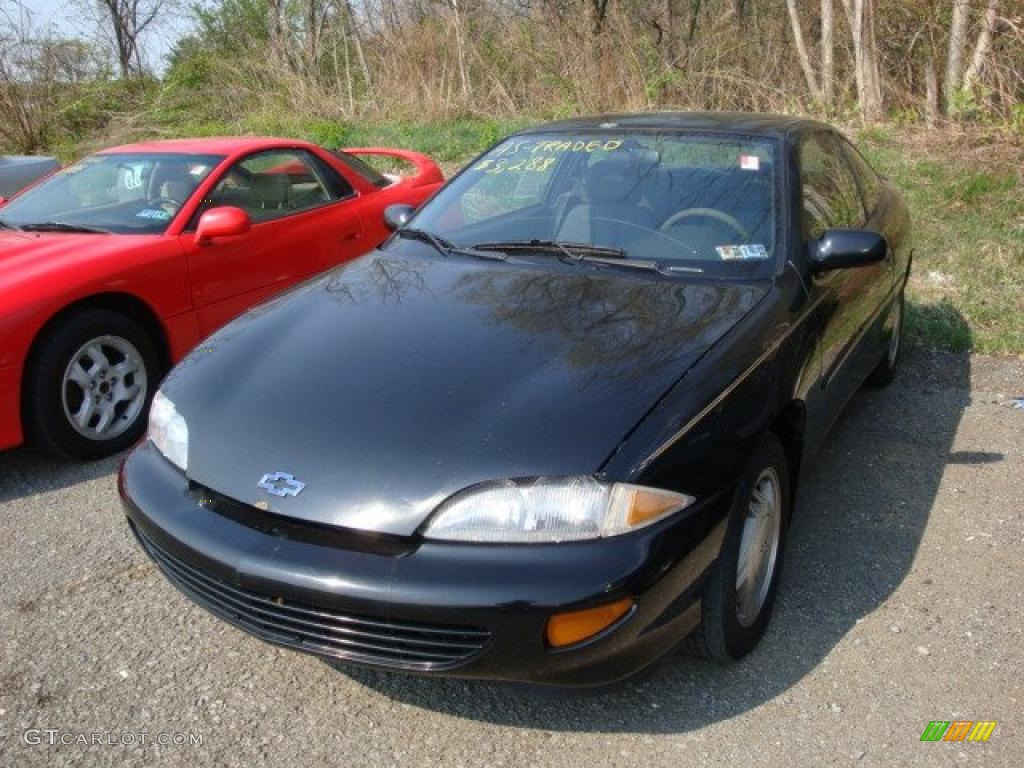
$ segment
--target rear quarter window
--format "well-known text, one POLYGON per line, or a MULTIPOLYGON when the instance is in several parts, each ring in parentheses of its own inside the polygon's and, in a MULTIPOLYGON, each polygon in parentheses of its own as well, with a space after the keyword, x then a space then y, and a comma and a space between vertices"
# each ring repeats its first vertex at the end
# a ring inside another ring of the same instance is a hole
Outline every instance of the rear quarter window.
POLYGON ((352 155, 339 150, 332 153, 339 159, 351 170, 374 186, 381 188, 389 186, 392 182, 389 178, 363 160, 353 155, 352 155))

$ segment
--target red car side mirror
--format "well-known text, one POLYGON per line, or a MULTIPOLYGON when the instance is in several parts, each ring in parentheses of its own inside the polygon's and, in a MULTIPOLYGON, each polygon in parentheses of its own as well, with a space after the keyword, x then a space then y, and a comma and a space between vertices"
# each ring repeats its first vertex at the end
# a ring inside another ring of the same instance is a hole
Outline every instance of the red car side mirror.
POLYGON ((249 232, 251 228, 251 220, 247 213, 240 208, 229 206, 224 206, 211 209, 202 214, 197 227, 195 237, 195 244, 202 246, 207 245, 217 238, 243 235, 249 232))

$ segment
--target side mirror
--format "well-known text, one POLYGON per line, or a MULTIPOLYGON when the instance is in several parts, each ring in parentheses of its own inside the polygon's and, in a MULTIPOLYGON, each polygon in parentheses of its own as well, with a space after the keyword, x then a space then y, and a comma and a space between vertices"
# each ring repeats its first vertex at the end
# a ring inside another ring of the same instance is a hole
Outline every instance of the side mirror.
POLYGON ((809 242, 810 262, 812 271, 817 273, 831 270, 866 266, 883 261, 888 253, 888 244, 883 236, 875 232, 865 230, 843 229, 829 229, 818 240, 809 242))
POLYGON ((199 221, 195 235, 195 244, 202 246, 208 245, 216 238, 244 235, 251 230, 251 220, 247 213, 240 208, 229 206, 223 206, 210 209, 203 213, 199 221))
POLYGON ((394 231, 405 226, 412 217, 415 210, 412 206, 405 204, 393 204, 386 208, 383 215, 385 224, 389 230, 394 231))

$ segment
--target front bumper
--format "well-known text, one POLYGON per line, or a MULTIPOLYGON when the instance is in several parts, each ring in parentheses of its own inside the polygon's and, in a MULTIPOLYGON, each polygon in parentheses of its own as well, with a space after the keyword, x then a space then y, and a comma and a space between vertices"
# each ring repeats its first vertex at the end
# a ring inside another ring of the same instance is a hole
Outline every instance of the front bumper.
POLYGON ((268 641, 305 651, 371 666, 427 674, 576 686, 607 684, 637 672, 671 649, 700 621, 699 591, 706 571, 718 553, 724 529, 727 492, 696 506, 689 514, 616 539, 548 545, 479 545, 411 539, 387 540, 284 521, 268 525, 265 512, 225 513, 222 499, 192 484, 146 441, 127 457, 120 475, 121 494, 131 529, 166 576, 192 599, 233 624, 268 641), (544 639, 547 620, 553 613, 601 605, 625 597, 636 600, 635 609, 599 635, 568 648, 550 649, 544 639))

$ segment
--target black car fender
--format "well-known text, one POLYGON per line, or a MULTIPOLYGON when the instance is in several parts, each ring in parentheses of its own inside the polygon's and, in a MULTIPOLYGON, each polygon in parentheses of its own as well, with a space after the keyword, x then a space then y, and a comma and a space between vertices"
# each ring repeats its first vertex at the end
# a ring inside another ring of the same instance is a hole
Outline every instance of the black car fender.
POLYGON ((775 430, 788 451, 794 481, 803 461, 802 429, 806 403, 820 385, 820 356, 818 322, 799 275, 788 270, 778 277, 765 297, 689 369, 620 444, 600 472, 606 478, 671 489, 699 496, 720 492, 739 477, 766 431, 775 430))

